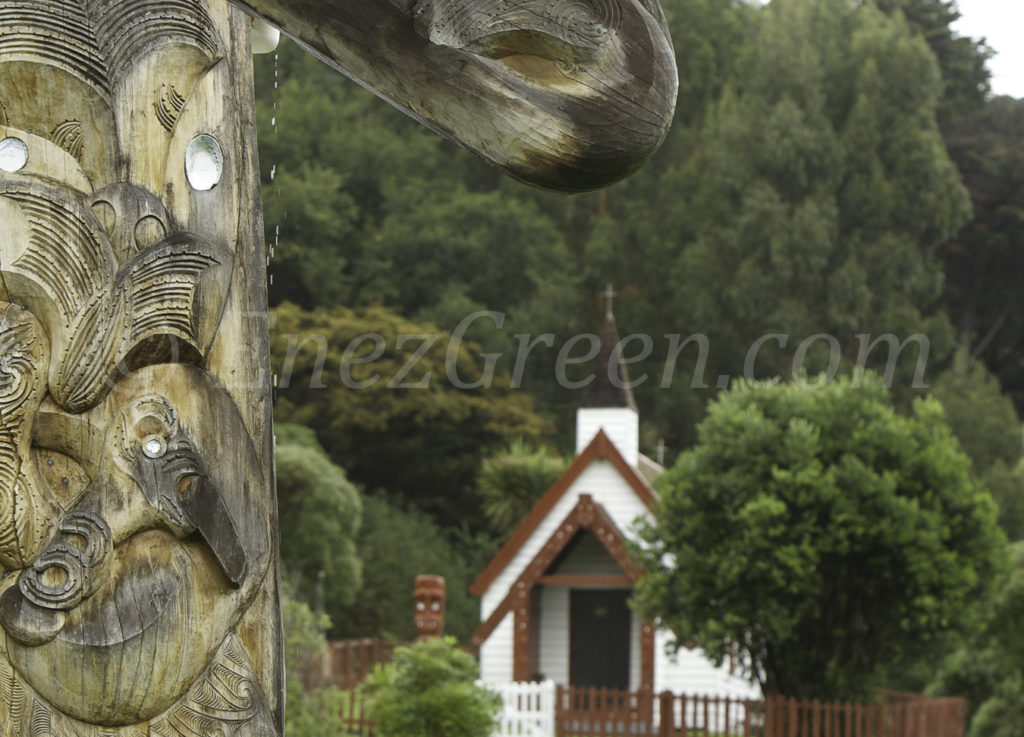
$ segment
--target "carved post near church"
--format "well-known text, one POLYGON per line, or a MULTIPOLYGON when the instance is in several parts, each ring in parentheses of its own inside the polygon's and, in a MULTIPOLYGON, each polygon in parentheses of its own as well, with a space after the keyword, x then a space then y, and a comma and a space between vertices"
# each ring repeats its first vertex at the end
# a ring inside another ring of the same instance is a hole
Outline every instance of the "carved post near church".
POLYGON ((414 583, 414 604, 415 608, 414 623, 418 637, 418 641, 443 636, 446 600, 446 583, 444 577, 433 575, 423 574, 416 577, 414 583))
POLYGON ((626 174, 647 159, 666 135, 674 107, 676 72, 662 14, 655 0, 234 0, 187 0, 0 0, 0 573, 0 737, 271 737, 282 730, 282 674, 266 318, 267 310, 250 53, 250 11, 274 22, 320 56, 435 129, 522 180, 566 190, 594 189, 626 174))

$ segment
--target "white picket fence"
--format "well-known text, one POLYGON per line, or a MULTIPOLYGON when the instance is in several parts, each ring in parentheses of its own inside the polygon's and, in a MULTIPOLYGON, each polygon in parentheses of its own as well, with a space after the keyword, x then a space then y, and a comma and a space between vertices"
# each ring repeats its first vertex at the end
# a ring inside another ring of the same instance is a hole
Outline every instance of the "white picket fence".
POLYGON ((498 725, 492 737, 555 737, 556 684, 550 680, 537 683, 523 683, 481 684, 490 690, 500 695, 503 701, 503 706, 498 725))

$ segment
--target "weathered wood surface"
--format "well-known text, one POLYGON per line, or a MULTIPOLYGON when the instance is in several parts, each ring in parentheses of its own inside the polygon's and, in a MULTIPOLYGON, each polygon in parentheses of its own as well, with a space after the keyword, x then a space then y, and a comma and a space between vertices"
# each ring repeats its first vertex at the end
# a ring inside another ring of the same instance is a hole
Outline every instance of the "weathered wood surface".
POLYGON ((281 672, 266 324, 265 271, 255 149, 248 17, 220 0, 22 0, 0 3, 0 141, 8 140, 0 171, 0 564, 6 574, 0 582, 0 737, 270 735, 279 732, 281 672), (199 135, 217 140, 223 172, 213 188, 195 189, 186 174, 186 151, 199 135))
POLYGON ((569 191, 583 191, 603 187, 634 171, 652 155, 667 134, 674 110, 677 85, 675 60, 664 17, 656 0, 241 0, 236 3, 269 20, 330 64, 421 121, 519 179, 545 187, 569 191))
MULTIPOLYGON (((256 159, 249 38, 252 18, 221 0, 0 0, 0 574, 0 737, 257 737, 281 732, 282 677, 266 315, 265 264, 256 159)), ((630 172, 649 156, 667 132, 675 94, 675 73, 663 19, 654 0, 442 0, 392 3, 385 0, 253 1, 235 3, 280 25, 314 51, 418 118, 523 180, 569 190, 594 188, 630 172)))

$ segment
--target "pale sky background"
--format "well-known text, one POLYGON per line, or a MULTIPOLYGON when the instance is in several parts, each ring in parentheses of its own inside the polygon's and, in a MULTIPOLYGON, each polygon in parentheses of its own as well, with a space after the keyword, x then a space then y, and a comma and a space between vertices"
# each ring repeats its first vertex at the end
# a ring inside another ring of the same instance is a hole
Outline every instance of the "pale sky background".
POLYGON ((957 5, 962 16, 953 28, 962 35, 977 38, 985 38, 989 46, 996 50, 996 56, 989 61, 988 65, 992 75, 991 85, 994 94, 1008 95, 1024 99, 1024 27, 1024 0, 958 0, 957 5))

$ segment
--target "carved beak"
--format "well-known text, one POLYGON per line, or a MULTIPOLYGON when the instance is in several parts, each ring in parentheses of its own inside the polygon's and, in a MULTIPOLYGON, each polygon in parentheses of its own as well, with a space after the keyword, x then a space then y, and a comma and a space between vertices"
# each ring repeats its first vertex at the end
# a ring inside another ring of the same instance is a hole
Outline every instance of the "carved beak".
POLYGON ((334 67, 430 127, 517 178, 534 185, 575 193, 604 187, 636 170, 658 149, 671 124, 678 83, 673 51, 663 15, 654 0, 318 0, 231 0, 273 24, 334 67))
POLYGON ((237 588, 244 578, 248 567, 244 549, 224 499, 208 477, 191 442, 179 433, 172 437, 166 454, 153 458, 141 453, 137 461, 140 486, 149 503, 158 511, 171 529, 187 534, 197 530, 212 552, 230 582, 237 588))

